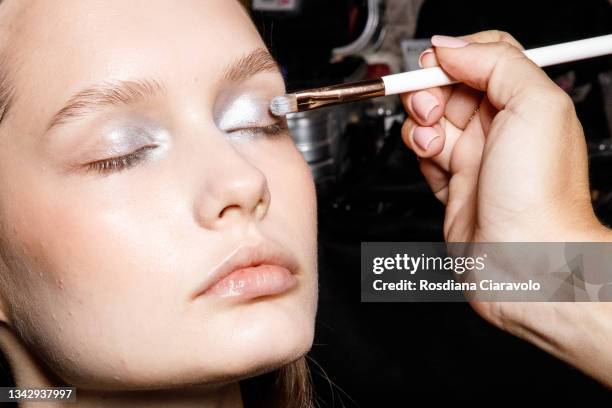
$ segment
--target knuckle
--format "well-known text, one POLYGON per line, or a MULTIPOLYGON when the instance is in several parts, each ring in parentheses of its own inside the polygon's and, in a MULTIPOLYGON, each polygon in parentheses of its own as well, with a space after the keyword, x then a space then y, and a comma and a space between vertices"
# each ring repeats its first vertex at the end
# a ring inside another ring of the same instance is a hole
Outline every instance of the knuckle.
POLYGON ((500 41, 502 41, 511 43, 516 42, 516 40, 509 32, 501 30, 497 30, 497 34, 500 41))
POLYGON ((497 64, 508 65, 521 60, 527 60, 524 54, 517 48, 505 42, 499 42, 495 44, 497 55, 497 64))
POLYGON ((520 53, 520 51, 515 47, 507 42, 503 41, 500 41, 496 43, 496 45, 499 50, 500 54, 505 56, 510 55, 516 55, 520 53))
POLYGON ((505 43, 509 44, 514 47, 520 49, 524 48, 522 45, 513 35, 506 31, 495 29, 491 29, 493 30, 488 30, 477 33, 470 36, 474 41, 484 43, 505 43))
POLYGON ((518 57, 523 55, 516 48, 507 43, 503 42, 497 42, 491 45, 495 51, 497 61, 501 61, 504 62, 508 60, 511 60, 518 57))
POLYGON ((571 97, 564 91, 560 90, 556 92, 556 98, 558 99, 559 105, 563 110, 564 112, 569 113, 573 113, 575 109, 575 106, 573 101, 571 97))
POLYGON ((510 35, 506 32, 498 29, 490 29, 492 30, 487 30, 480 33, 479 34, 480 37, 488 42, 500 42, 507 38, 510 35))
POLYGON ((502 30, 491 30, 490 33, 491 38, 494 38, 496 42, 501 42, 509 44, 514 47, 523 47, 520 43, 513 35, 506 31, 502 30))
POLYGON ((506 32, 502 30, 494 29, 495 30, 490 30, 490 35, 498 41, 502 41, 508 37, 506 36, 510 35, 506 32))
POLYGON ((518 49, 523 50, 524 50, 524 48, 522 44, 511 34, 507 32, 503 31, 500 32, 501 40, 502 41, 509 44, 518 49))
POLYGON ((571 118, 575 113, 575 107, 572 99, 566 92, 559 88, 553 88, 553 90, 549 92, 548 98, 548 102, 552 108, 565 118, 571 118))
POLYGON ((498 34, 498 30, 492 29, 488 30, 486 30, 480 31, 470 35, 472 38, 478 42, 489 42, 496 41, 498 34))
POLYGON ((574 135, 576 132, 581 133, 581 127, 572 98, 564 91, 558 87, 547 84, 545 85, 531 85, 527 96, 529 103, 549 118, 552 123, 565 130, 562 134, 569 137, 574 135))

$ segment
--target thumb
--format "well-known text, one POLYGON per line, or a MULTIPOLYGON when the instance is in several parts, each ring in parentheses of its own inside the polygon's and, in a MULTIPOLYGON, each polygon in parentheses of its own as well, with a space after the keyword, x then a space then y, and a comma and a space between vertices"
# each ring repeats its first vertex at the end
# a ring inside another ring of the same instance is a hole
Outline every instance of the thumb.
MULTIPOLYGON (((442 36, 433 36, 432 41, 440 66, 451 76, 473 88, 486 92, 488 99, 496 109, 502 110, 514 102, 540 101, 549 106, 559 99, 550 100, 554 98, 567 96, 539 67, 525 56, 520 49, 504 41, 487 43, 470 43, 462 39, 442 36)), ((523 106, 516 106, 519 110, 523 106)))

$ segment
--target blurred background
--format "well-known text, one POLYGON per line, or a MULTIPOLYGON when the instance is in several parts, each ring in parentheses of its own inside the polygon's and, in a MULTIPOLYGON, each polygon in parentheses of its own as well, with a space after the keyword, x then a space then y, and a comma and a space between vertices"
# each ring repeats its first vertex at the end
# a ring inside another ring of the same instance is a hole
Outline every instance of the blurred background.
MULTIPOLYGON (((322 407, 391 407, 414 405, 413 396, 426 392, 428 402, 486 402, 515 399, 527 401, 538 395, 551 401, 561 397, 565 403, 605 401, 612 402, 609 392, 581 373, 528 344, 489 326, 465 304, 360 303, 360 242, 365 241, 442 241, 443 206, 435 200, 419 171, 415 157, 402 145, 400 130, 405 114, 396 96, 293 115, 289 120, 292 135, 311 168, 318 187, 319 208, 320 298, 316 340, 310 356, 317 396, 322 407)), ((264 39, 281 65, 289 91, 379 76, 417 68, 418 54, 430 45, 428 40, 433 34, 461 35, 489 29, 509 31, 527 48, 612 33, 612 6, 609 0, 556 1, 328 0, 254 0, 242 2, 250 9, 264 39)), ((573 98, 589 147, 593 204, 602 222, 612 224, 612 67, 610 56, 548 68, 547 73, 573 98)))

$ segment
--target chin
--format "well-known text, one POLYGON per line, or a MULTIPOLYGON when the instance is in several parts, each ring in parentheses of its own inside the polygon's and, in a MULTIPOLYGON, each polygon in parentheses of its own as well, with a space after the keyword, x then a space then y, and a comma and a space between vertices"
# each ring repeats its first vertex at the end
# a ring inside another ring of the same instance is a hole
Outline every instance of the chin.
POLYGON ((219 368, 218 378, 242 378, 256 375, 276 369, 295 361, 307 353, 312 346, 314 335, 314 307, 285 298, 267 299, 263 298, 242 305, 238 305, 224 313, 221 329, 216 337, 219 342, 214 353, 201 348, 201 362, 210 369, 219 368))

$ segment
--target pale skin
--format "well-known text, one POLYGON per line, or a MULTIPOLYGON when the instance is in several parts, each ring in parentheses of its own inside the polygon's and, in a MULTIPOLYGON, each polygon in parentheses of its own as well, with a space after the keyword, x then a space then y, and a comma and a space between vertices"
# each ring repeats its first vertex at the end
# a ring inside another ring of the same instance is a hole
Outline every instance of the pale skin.
MULTIPOLYGON (((2 61, 12 67, 17 99, 0 128, 0 211, 3 239, 0 296, 0 346, 9 359, 18 386, 79 385, 79 402, 68 406, 119 406, 242 407, 238 380, 282 366, 302 356, 312 344, 316 306, 316 222, 314 189, 308 168, 286 133, 280 137, 231 135, 214 120, 216 106, 228 92, 261 92, 264 99, 285 93, 279 73, 263 72, 236 84, 223 78, 224 69, 238 58, 264 46, 245 13, 235 3, 223 0, 172 2, 168 1, 6 0, 0 8, 2 61), (299 287, 285 295, 240 305, 211 301, 191 302, 189 295, 216 262, 242 241, 261 236, 281 242, 300 260, 299 287), (135 117, 164 130, 166 151, 125 170, 105 176, 83 170, 66 173, 66 165, 89 163, 108 150, 120 150, 104 135, 105 124, 116 117, 135 117), (151 76, 164 83, 165 93, 135 104, 105 109, 46 131, 48 122, 71 96, 83 88, 107 80, 126 80, 151 76)), ((446 144, 439 138, 424 152, 412 144, 412 121, 406 125, 405 140, 423 158, 423 170, 438 197, 448 205, 445 231, 447 240, 608 240, 610 233, 596 222, 588 203, 585 153, 581 131, 568 103, 539 72, 516 60, 534 84, 547 90, 521 101, 538 119, 531 124, 556 124, 563 119, 563 144, 556 129, 530 129, 541 137, 524 141, 547 143, 538 150, 553 152, 528 172, 534 179, 523 188, 501 182, 496 163, 527 146, 520 142, 507 149, 485 148, 484 134, 502 141, 510 135, 524 137, 525 124, 517 120, 496 131, 490 126, 498 112, 480 113, 474 123, 482 123, 482 133, 461 130, 475 107, 462 97, 446 102, 445 90, 430 90, 441 104, 424 125, 440 122, 443 113, 457 121, 455 128, 446 122, 446 144), (556 192, 571 188, 576 201, 554 206, 556 192), (456 141, 471 133, 481 145, 466 143, 467 154, 456 141), (485 205, 491 187, 505 206, 485 205), (565 170, 556 168, 560 155, 570 159, 565 170), (516 208, 534 210, 538 217, 515 212, 516 208), (487 179, 474 169, 487 166, 487 179), (546 219, 545 228, 531 227, 546 219), (454 117, 452 106, 462 107, 454 117), (544 182, 548 172, 556 176, 544 182)), ((610 385, 610 308, 599 304, 543 305, 473 304, 479 313, 495 324, 534 343, 610 385)), ((482 77, 462 77, 463 81, 494 95, 508 92, 507 86, 521 81, 482 81, 497 56, 495 44, 478 56, 482 77)), ((460 50, 436 49, 443 66, 458 76, 462 63, 460 50)), ((485 41, 514 40, 497 32, 473 37, 485 41)), ((272 119, 263 116, 257 126, 271 125, 272 119)), ((521 155, 529 165, 529 150, 521 155)))
POLYGON ((261 65, 263 42, 239 2, 223 0, 189 1, 145 0, 5 0, 0 6, 0 47, 16 97, 0 128, 0 213, 3 241, 0 268, 0 346, 8 359, 18 387, 75 385, 79 388, 76 406, 91 407, 242 407, 239 380, 277 369, 303 356, 312 346, 317 297, 316 254, 316 198, 311 172, 288 134, 266 110, 270 99, 285 92, 282 77, 269 60, 261 65), (212 269, 240 245, 263 240, 277 243, 295 258, 297 285, 285 293, 238 302, 211 296, 191 297, 212 269), (103 106, 60 121, 49 129, 51 119, 77 93, 94 85, 146 79, 160 85, 153 94, 121 104, 103 106), (143 146, 143 134, 155 143, 148 155, 127 168, 103 173, 90 164, 136 151, 143 146), (260 64, 236 77, 228 74, 228 66, 240 70, 240 60, 259 51, 260 64), (231 99, 245 95, 251 115, 231 112, 231 99), (221 123, 232 123, 232 129, 222 128, 221 123))
MULTIPOLYGON (((434 48, 424 53, 420 60, 422 67, 440 66, 463 84, 450 87, 438 88, 402 95, 402 100, 410 115, 403 128, 402 136, 407 146, 417 154, 423 174, 438 199, 446 205, 444 236, 447 241, 506 242, 543 242, 612 241, 612 232, 598 222, 590 202, 586 141, 571 99, 541 70, 520 53, 521 46, 509 33, 488 31, 459 38, 433 37, 434 48)), ((495 303, 472 302, 475 311, 493 324, 536 345, 590 375, 608 387, 612 386, 612 305, 608 303, 495 303)))

